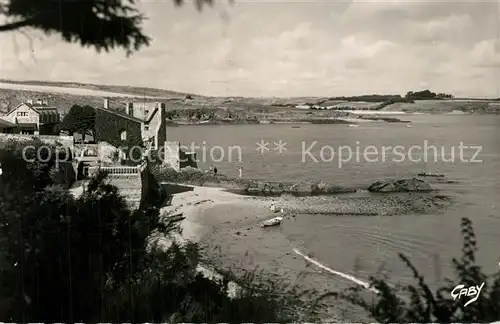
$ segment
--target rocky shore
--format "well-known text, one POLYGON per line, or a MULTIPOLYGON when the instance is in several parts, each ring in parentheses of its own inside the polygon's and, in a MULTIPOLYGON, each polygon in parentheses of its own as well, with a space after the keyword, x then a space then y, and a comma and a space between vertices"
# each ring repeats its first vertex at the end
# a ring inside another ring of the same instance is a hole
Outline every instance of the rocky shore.
MULTIPOLYGON (((372 225, 374 220, 386 218, 402 216, 438 215, 453 204, 453 199, 435 192, 427 182, 417 178, 378 181, 364 190, 336 186, 319 181, 308 181, 296 183, 269 182, 244 179, 233 179, 191 168, 184 168, 180 172, 160 166, 151 167, 152 174, 168 188, 172 188, 172 199, 169 206, 164 207, 165 217, 181 217, 182 237, 175 240, 197 242, 202 251, 203 274, 215 278, 219 272, 229 270, 237 277, 243 277, 257 268, 269 277, 284 281, 287 286, 306 291, 316 296, 328 291, 339 291, 352 286, 352 282, 325 272, 310 264, 294 252, 295 247, 307 254, 307 247, 295 239, 294 233, 298 231, 308 231, 301 226, 316 219, 323 222, 345 226, 351 226, 350 218, 358 218, 372 225), (280 226, 264 229, 259 226, 260 222, 277 216, 283 216, 280 226), (273 205, 284 212, 277 214, 270 210, 273 205), (331 195, 335 193, 351 193, 344 195, 331 195), (236 191, 245 195, 241 195, 229 191, 236 191), (179 191, 177 187, 185 188, 179 191)), ((336 303, 329 305, 324 319, 345 320, 344 311, 349 305, 336 303)), ((349 321, 367 321, 363 314, 349 321)), ((342 267, 330 264, 334 270, 343 271, 342 267)), ((162 239, 166 245, 169 239, 162 239)))
POLYGON ((154 177, 159 182, 221 188, 231 190, 236 192, 257 195, 278 195, 287 193, 298 195, 313 195, 330 194, 351 193, 356 192, 356 189, 331 184, 321 181, 287 182, 279 182, 234 178, 229 178, 223 175, 216 175, 212 173, 205 172, 199 169, 187 167, 178 172, 171 168, 158 165, 151 168, 154 177))
MULTIPOLYGON (((294 252, 294 248, 302 248, 299 242, 291 241, 290 231, 305 219, 313 221, 315 217, 332 217, 332 222, 339 217, 396 217, 400 215, 413 215, 435 213, 445 209, 453 203, 451 199, 441 195, 413 192, 389 194, 376 194, 368 192, 361 192, 351 195, 300 197, 289 194, 273 197, 242 196, 216 188, 194 186, 190 190, 175 194, 169 207, 164 207, 166 214, 182 217, 182 236, 179 240, 196 242, 202 250, 202 260, 203 267, 198 270, 206 276, 217 278, 219 273, 230 271, 237 278, 245 277, 257 269, 257 274, 284 284, 291 289, 307 292, 313 297, 329 291, 341 291, 354 284, 339 277, 327 273, 308 263, 294 252), (263 229, 258 226, 260 222, 276 215, 269 209, 272 204, 284 209, 284 221, 278 228, 263 229)), ((348 304, 336 302, 328 306, 327 312, 321 316, 334 321, 347 320, 343 314, 348 304)), ((363 322, 368 320, 362 313, 358 313, 355 318, 349 318, 350 321, 363 322)), ((169 245, 169 238, 161 238, 164 244, 169 245)), ((233 291, 239 291, 238 287, 233 285, 233 291)))
POLYGON ((230 178, 224 175, 210 173, 196 168, 188 167, 182 169, 178 172, 171 168, 160 165, 156 165, 151 168, 152 174, 159 183, 167 183, 219 188, 229 190, 236 193, 260 196, 278 196, 284 194, 289 194, 297 196, 309 196, 354 193, 360 190, 365 190, 375 193, 406 192, 429 192, 433 191, 432 187, 426 182, 420 179, 414 177, 405 179, 381 181, 376 182, 365 188, 356 188, 341 186, 326 182, 313 180, 297 182, 283 181, 284 182, 234 178, 230 178))
POLYGON ((369 116, 361 116, 358 118, 352 118, 355 120, 350 122, 341 118, 323 118, 319 117, 303 118, 270 118, 260 119, 253 115, 253 118, 243 119, 224 119, 198 120, 171 120, 168 122, 169 126, 191 126, 214 125, 237 125, 260 124, 346 124, 360 122, 370 122, 397 123, 411 123, 411 122, 392 117, 383 117, 377 116, 373 117, 369 116))
POLYGON ((366 120, 377 121, 381 121, 391 123, 404 123, 408 124, 412 122, 410 121, 402 120, 398 118, 390 117, 382 117, 378 116, 374 117, 370 116, 360 116, 360 119, 366 120))

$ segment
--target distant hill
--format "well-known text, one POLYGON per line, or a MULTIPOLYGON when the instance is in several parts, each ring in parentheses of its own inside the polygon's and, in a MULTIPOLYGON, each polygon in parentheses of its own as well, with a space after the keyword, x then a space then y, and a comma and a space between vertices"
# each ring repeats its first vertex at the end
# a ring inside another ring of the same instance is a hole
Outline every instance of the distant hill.
POLYGON ((7 83, 23 85, 45 86, 49 86, 67 88, 75 88, 93 90, 104 91, 134 95, 138 97, 145 96, 183 98, 187 95, 202 97, 197 95, 177 92, 167 90, 143 87, 137 87, 113 85, 99 85, 82 83, 72 82, 61 82, 39 81, 26 81, 4 80, 0 80, 0 83, 7 83))
POLYGON ((128 86, 88 84, 72 82, 23 81, 0 80, 0 83, 8 84, 21 89, 8 89, 0 87, 0 113, 4 113, 12 109, 20 103, 32 99, 42 99, 57 107, 65 114, 73 104, 86 104, 94 106, 103 106, 103 97, 109 97, 101 93, 107 92, 110 97, 110 108, 124 111, 126 101, 161 101, 167 103, 167 107, 172 109, 209 108, 253 112, 276 111, 294 109, 298 105, 312 105, 325 106, 334 105, 340 102, 349 102, 353 107, 358 102, 366 103, 383 104, 383 110, 418 112, 427 112, 444 113, 456 110, 490 113, 500 113, 500 106, 497 100, 456 100, 450 99, 421 101, 417 99, 415 103, 407 102, 408 98, 404 98, 399 95, 364 95, 349 97, 292 97, 288 98, 230 97, 215 97, 184 93, 161 89, 128 86))

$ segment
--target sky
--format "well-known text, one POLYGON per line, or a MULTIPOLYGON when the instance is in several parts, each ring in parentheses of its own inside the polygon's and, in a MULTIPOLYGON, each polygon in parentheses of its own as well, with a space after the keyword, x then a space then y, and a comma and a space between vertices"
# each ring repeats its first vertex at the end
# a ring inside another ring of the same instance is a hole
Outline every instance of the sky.
POLYGON ((83 49, 76 44, 66 44, 57 36, 46 36, 34 31, 0 34, 0 79, 67 81, 102 84, 113 84, 150 87, 215 96, 248 96, 271 97, 307 96, 344 96, 378 93, 383 94, 404 94, 410 90, 430 89, 435 92, 444 92, 463 97, 500 97, 500 0, 486 2, 428 1, 333 1, 305 0, 299 1, 255 0, 237 1, 233 6, 221 0, 213 7, 207 7, 199 13, 191 2, 177 9, 170 0, 141 0, 140 8, 148 18, 144 25, 144 31, 153 38, 151 46, 127 58, 123 50, 100 54, 91 49, 83 49))

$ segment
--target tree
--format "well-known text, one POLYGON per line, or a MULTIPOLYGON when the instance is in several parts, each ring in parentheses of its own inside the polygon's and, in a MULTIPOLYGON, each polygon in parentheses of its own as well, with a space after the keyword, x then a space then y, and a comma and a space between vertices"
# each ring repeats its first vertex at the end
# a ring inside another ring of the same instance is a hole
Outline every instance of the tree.
POLYGON ((170 120, 172 120, 174 118, 175 114, 173 111, 168 111, 166 114, 166 118, 170 120))
MULTIPOLYGON (((0 32, 19 30, 26 27, 40 30, 48 34, 60 34, 65 41, 72 43, 78 43, 84 47, 94 47, 99 53, 103 50, 107 52, 116 48, 122 48, 129 55, 143 47, 150 44, 151 39, 143 33, 142 24, 146 18, 137 8, 137 0, 117 0, 113 1, 107 0, 6 0, 5 3, 0 3, 0 14, 6 18, 8 22, 0 26, 0 32)), ((205 4, 212 4, 212 0, 196 0, 195 4, 199 10, 205 4)), ((173 0, 177 6, 183 4, 184 0, 173 0)))
POLYGON ((196 109, 196 111, 195 116, 197 120, 201 120, 203 117, 203 113, 201 109, 196 109))
POLYGON ((96 112, 94 108, 88 105, 81 106, 79 105, 73 105, 68 113, 65 117, 62 123, 61 128, 63 130, 67 130, 73 133, 76 132, 80 133, 82 136, 82 142, 85 142, 86 134, 91 135, 95 139, 95 134, 96 112))
POLYGON ((0 162, 2 166, 3 172, 0 178, 0 184, 4 189, 8 187, 13 189, 7 191, 12 194, 19 190, 26 190, 35 191, 40 190, 54 183, 51 172, 56 166, 56 155, 59 161, 64 161, 70 158, 66 155, 70 152, 62 148, 54 145, 48 145, 36 138, 32 140, 23 142, 13 141, 9 142, 0 152, 0 162))
POLYGON ((228 281, 215 282, 205 278, 196 271, 200 257, 196 244, 179 245, 173 242, 168 249, 161 249, 149 239, 152 232, 167 235, 179 230, 175 218, 171 216, 160 222, 159 201, 142 203, 139 211, 131 212, 115 187, 109 184, 103 172, 91 180, 80 197, 75 199, 65 188, 53 184, 48 174, 47 167, 35 168, 21 161, 18 151, 22 144, 1 151, 2 165, 7 175, 13 174, 11 168, 16 167, 17 177, 0 178, 0 321, 9 322, 239 322, 246 320, 256 322, 296 321, 295 311, 300 304, 291 294, 281 294, 270 289, 247 289, 237 299, 230 299, 226 293, 228 281), (40 179, 37 186, 19 186, 16 182, 23 178, 40 179), (22 163, 9 163, 8 159, 22 163))
POLYGON ((458 280, 447 279, 447 284, 433 292, 422 276, 406 256, 400 253, 400 257, 413 274, 418 284, 401 287, 394 287, 387 282, 387 278, 370 278, 371 286, 380 292, 375 301, 370 302, 363 298, 362 288, 357 287, 339 295, 340 298, 345 299, 369 312, 376 321, 387 323, 400 323, 404 322, 421 323, 428 322, 454 323, 463 322, 474 323, 494 322, 500 318, 500 271, 490 276, 486 275, 476 263, 475 253, 477 252, 476 238, 473 229, 472 221, 464 217, 461 224, 463 240, 462 255, 461 260, 453 259, 453 265, 458 280), (454 300, 451 293, 456 286, 461 284, 467 287, 485 284, 477 301, 465 307, 465 301, 461 299, 454 300))

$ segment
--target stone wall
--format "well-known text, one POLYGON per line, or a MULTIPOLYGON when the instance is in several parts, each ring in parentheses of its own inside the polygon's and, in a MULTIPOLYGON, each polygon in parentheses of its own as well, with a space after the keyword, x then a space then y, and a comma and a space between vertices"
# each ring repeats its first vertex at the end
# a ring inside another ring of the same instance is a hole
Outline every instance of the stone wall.
POLYGON ((115 114, 102 109, 96 109, 95 138, 96 142, 104 141, 113 146, 130 149, 134 147, 142 147, 143 144, 141 130, 141 123, 126 117, 115 114), (125 130, 125 139, 122 140, 121 134, 125 130))
POLYGON ((108 175, 108 177, 110 184, 116 186, 120 195, 126 200, 128 206, 133 210, 135 210, 139 208, 141 200, 142 188, 141 177, 138 171, 136 174, 132 174, 124 175, 114 174, 108 175))
POLYGON ((8 134, 0 133, 0 141, 7 141, 11 140, 18 141, 30 141, 38 139, 46 143, 55 145, 56 143, 60 143, 64 146, 73 149, 73 136, 64 136, 42 135, 37 135, 15 134, 8 134))
POLYGON ((165 165, 179 172, 181 164, 180 157, 180 143, 177 141, 165 141, 164 148, 163 165, 165 165))

